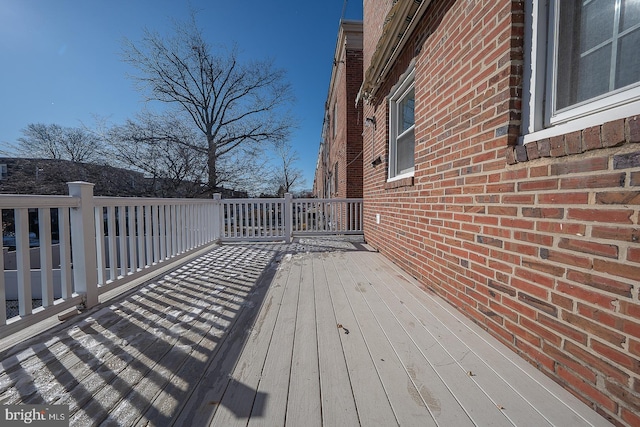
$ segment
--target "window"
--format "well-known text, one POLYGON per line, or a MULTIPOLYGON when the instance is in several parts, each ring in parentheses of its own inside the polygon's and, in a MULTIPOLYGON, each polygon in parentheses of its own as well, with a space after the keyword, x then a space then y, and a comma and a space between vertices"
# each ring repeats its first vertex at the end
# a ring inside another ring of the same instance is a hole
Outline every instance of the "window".
POLYGON ((640 0, 556 0, 551 2, 549 14, 551 32, 549 36, 549 51, 552 70, 547 89, 551 97, 551 105, 546 106, 546 124, 550 125, 640 98, 640 55, 637 50, 640 43, 640 0))
POLYGON ((0 164, 0 180, 4 180, 7 179, 8 175, 7 165, 5 164, 0 164))
POLYGON ((391 95, 389 107, 390 124, 389 127, 389 179, 396 179, 413 175, 414 169, 415 135, 415 119, 414 115, 415 103, 414 76, 414 71, 412 70, 391 95))

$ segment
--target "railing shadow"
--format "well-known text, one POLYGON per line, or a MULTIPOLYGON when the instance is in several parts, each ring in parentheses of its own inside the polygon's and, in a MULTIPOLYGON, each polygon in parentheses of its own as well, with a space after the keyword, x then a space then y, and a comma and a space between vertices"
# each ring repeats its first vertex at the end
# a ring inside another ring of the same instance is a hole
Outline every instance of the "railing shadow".
POLYGON ((168 425, 212 417, 228 388, 242 392, 242 404, 227 408, 239 418, 261 415, 260 402, 264 403, 269 397, 232 379, 231 375, 277 271, 278 259, 287 253, 345 250, 362 250, 362 239, 304 238, 289 244, 233 244, 220 246, 164 275, 142 285, 106 304, 99 306, 67 324, 61 325, 0 354, 0 404, 68 404, 71 425, 93 425, 102 423, 122 425, 145 424, 168 425), (204 402, 198 399, 198 388, 205 386, 209 400, 204 402))

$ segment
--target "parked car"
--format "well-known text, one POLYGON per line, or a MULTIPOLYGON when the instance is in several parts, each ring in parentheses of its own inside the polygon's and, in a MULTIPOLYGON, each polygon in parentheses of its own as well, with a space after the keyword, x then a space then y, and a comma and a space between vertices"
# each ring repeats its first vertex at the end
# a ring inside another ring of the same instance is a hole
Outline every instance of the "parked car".
MULTIPOLYGON (((10 251, 16 249, 16 240, 15 233, 10 233, 3 236, 3 247, 7 247, 10 251)), ((39 240, 35 232, 29 232, 29 247, 39 247, 39 240)))

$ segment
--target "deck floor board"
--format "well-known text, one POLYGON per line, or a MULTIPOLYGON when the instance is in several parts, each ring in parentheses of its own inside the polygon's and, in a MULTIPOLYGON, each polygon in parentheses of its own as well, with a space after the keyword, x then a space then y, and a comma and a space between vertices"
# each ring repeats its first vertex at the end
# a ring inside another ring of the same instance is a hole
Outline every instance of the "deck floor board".
POLYGON ((609 426, 608 422, 435 295, 421 288, 417 282, 381 255, 347 239, 311 238, 291 244, 257 244, 223 245, 91 311, 0 353, 0 404, 21 403, 69 404, 71 425, 280 426, 389 426, 393 425, 414 426, 528 426, 609 426))

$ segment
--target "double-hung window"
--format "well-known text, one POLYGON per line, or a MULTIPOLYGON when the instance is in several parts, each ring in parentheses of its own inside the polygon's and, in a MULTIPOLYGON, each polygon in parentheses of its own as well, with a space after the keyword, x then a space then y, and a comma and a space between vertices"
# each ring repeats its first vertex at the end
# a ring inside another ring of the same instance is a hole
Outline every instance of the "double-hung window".
POLYGON ((414 169, 415 147, 415 119, 414 115, 415 105, 414 72, 413 70, 401 83, 391 95, 389 105, 389 115, 390 119, 389 134, 389 179, 397 179, 413 175, 414 169))
POLYGON ((547 124, 552 124, 607 108, 640 97, 640 0, 556 0, 551 2, 550 15, 550 49, 552 69, 552 78, 547 90, 551 92, 551 105, 547 105, 547 124))
POLYGON ((523 110, 524 143, 566 133, 640 113, 640 22, 640 0, 533 0, 525 3, 526 18, 525 45, 526 56, 523 110))

